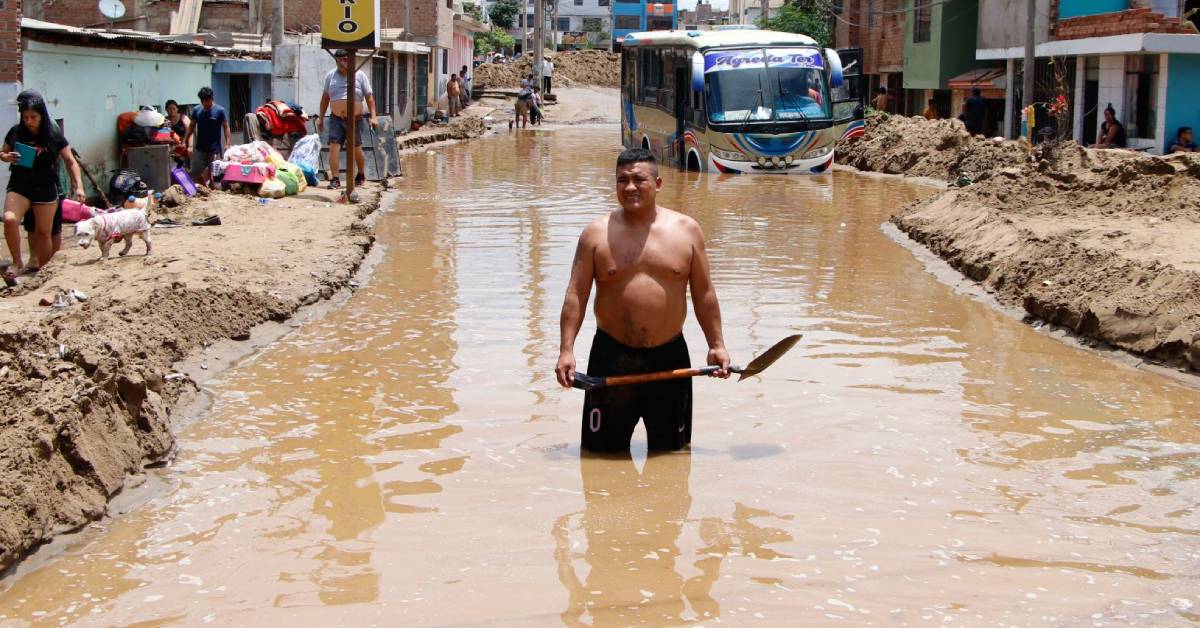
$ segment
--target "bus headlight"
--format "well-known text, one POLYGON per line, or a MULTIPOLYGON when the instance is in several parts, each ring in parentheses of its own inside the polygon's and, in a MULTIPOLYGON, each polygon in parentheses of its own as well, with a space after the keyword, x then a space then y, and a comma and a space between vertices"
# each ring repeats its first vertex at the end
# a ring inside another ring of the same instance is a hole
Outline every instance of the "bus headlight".
POLYGON ((832 146, 827 146, 808 151, 803 155, 802 159, 806 160, 824 157, 832 152, 833 148, 832 146))
POLYGON ((750 161, 744 153, 737 151, 729 151, 713 147, 710 149, 713 154, 719 158, 729 161, 750 161))

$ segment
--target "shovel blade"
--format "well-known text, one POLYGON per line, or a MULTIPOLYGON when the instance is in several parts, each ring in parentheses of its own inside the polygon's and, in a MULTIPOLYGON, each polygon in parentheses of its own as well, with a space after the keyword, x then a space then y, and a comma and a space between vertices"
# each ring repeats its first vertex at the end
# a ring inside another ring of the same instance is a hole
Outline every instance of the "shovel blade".
POLYGON ((786 353, 795 346, 802 337, 801 333, 789 336, 778 342, 763 353, 755 358, 745 367, 740 372, 739 381, 758 374, 765 370, 773 364, 786 353))

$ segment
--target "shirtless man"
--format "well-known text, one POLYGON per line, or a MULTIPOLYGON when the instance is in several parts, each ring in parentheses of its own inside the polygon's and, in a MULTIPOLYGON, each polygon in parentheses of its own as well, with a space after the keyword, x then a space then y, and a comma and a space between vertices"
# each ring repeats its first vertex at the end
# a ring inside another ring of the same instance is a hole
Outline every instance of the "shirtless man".
MULTIPOLYGON (((328 141, 329 145, 330 189, 337 189, 340 185, 340 152, 347 135, 347 123, 345 119, 348 112, 347 85, 353 61, 346 50, 338 50, 333 53, 338 67, 326 74, 324 88, 320 104, 317 125, 319 131, 324 129, 325 111, 332 105, 328 141)), ((373 127, 377 127, 376 103, 370 83, 364 71, 358 70, 354 74, 356 105, 356 148, 355 155, 356 171, 355 184, 360 185, 365 182, 365 156, 362 147, 368 136, 366 121, 373 127)))
MULTIPOLYGON (((581 233, 560 318, 560 355, 556 368, 557 381, 565 388, 572 385, 576 364, 573 348, 594 281, 598 289, 594 309, 598 328, 589 357, 588 374, 599 376, 630 374, 690 367, 688 348, 681 333, 687 310, 687 290, 690 285, 694 311, 708 342, 707 364, 722 367, 714 376, 728 378, 730 359, 724 345, 718 299, 712 284, 702 231, 695 219, 656 205, 656 195, 662 184, 654 158, 647 150, 630 148, 619 155, 616 170, 617 196, 621 209, 595 220, 581 233)), ((582 425, 582 448, 593 451, 626 451, 639 418, 644 421, 651 450, 678 450, 690 444, 692 427, 691 379, 676 380, 593 390, 585 394, 582 425)))

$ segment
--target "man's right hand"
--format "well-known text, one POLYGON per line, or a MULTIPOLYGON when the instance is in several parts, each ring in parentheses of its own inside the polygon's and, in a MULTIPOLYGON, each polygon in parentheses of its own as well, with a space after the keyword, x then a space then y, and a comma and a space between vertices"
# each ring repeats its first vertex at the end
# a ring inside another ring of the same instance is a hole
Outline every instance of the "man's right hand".
POLYGON ((324 115, 322 115, 317 117, 316 125, 319 132, 324 130, 324 115))
POLYGON ((558 383, 565 388, 570 388, 573 382, 576 364, 573 352, 565 351, 560 353, 555 372, 558 383))

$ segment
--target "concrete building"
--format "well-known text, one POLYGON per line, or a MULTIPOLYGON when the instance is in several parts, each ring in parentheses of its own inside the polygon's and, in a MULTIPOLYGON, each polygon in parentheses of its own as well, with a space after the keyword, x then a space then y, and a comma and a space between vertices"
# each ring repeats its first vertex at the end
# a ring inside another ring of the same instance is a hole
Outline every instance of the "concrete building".
POLYGON ((861 48, 863 52, 863 73, 865 82, 872 97, 878 87, 886 87, 890 96, 888 110, 893 113, 920 113, 923 106, 915 111, 910 109, 912 98, 906 97, 903 78, 906 24, 906 0, 844 0, 835 24, 834 39, 836 48, 861 48))
MULTIPOLYGON (((729 16, 729 22, 733 24, 745 24, 750 25, 757 24, 762 15, 762 4, 760 0, 730 0, 728 12, 729 16)), ((768 0, 768 7, 769 17, 775 17, 779 9, 785 4, 785 0, 768 0)))
POLYGON ((678 21, 680 28, 687 30, 708 30, 715 26, 734 23, 728 10, 716 10, 711 3, 706 0, 700 0, 693 10, 680 10, 678 21))
POLYGON ((999 131, 1003 124, 1004 98, 1003 65, 993 62, 989 65, 975 60, 979 0, 950 0, 944 3, 929 3, 925 0, 905 0, 906 13, 904 45, 903 85, 908 102, 906 108, 911 113, 921 113, 931 98, 940 117, 956 117, 960 112, 965 97, 974 89, 980 89, 983 97, 989 100, 989 108, 984 125, 989 134, 999 131))
MULTIPOLYGON (((1047 14, 1038 16, 1034 101, 1047 101, 1063 94, 1071 105, 1066 134, 1085 144, 1094 142, 1103 119, 1102 110, 1110 104, 1125 127, 1131 147, 1161 154, 1179 126, 1200 126, 1200 111, 1195 106, 1195 95, 1200 89, 1200 37, 1193 23, 1183 19, 1184 12, 1197 4, 1192 0, 1043 0, 1047 14)), ((1019 117, 1021 60, 1024 53, 1021 39, 999 32, 1004 26, 985 22, 990 17, 1007 16, 1010 21, 1024 20, 1024 13, 999 0, 981 1, 977 59, 1005 63, 1008 100, 1006 134, 1011 137, 1017 132, 1019 117)))
POLYGON ((556 45, 560 48, 579 48, 588 45, 607 48, 612 30, 612 0, 558 0, 551 28, 548 32, 554 34, 556 45))
POLYGON ((625 35, 634 32, 656 30, 672 30, 677 28, 677 18, 676 5, 672 2, 652 2, 645 0, 613 0, 613 27, 612 32, 615 44, 619 47, 620 42, 625 35))
POLYGON ((22 21, 23 53, 21 82, 25 88, 36 89, 45 96, 51 116, 59 122, 69 141, 82 158, 84 165, 98 181, 106 181, 121 163, 115 120, 120 113, 135 110, 141 105, 161 105, 172 98, 184 103, 195 103, 198 89, 211 83, 218 53, 216 49, 192 44, 158 41, 150 37, 88 30, 26 19, 22 21))
MULTIPOLYGON (((21 2, 2 2, 0 6, 0 132, 5 132, 19 121, 14 101, 22 88, 22 40, 20 23, 22 18, 21 2)), ((0 189, 6 189, 9 176, 9 169, 3 166, 0 170, 0 189)))

